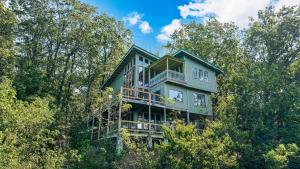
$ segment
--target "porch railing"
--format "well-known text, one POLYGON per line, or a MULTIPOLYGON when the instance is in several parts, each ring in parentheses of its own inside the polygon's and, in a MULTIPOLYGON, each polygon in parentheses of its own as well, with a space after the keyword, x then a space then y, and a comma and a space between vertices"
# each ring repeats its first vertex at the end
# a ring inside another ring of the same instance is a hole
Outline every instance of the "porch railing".
POLYGON ((154 93, 148 92, 150 91, 145 91, 145 89, 141 88, 122 88, 122 97, 126 99, 138 100, 143 101, 150 104, 155 104, 164 105, 166 104, 164 99, 163 99, 161 95, 154 93))
POLYGON ((181 83, 186 83, 185 79, 185 75, 182 73, 171 70, 165 70, 154 77, 150 79, 150 87, 151 87, 167 79, 173 80, 181 83))
MULTIPOLYGON (((157 123, 153 123, 137 121, 133 121, 121 120, 121 128, 126 129, 130 132, 133 133, 141 133, 150 132, 160 134, 162 133, 162 128, 160 127, 164 124, 161 123, 159 124, 157 123)), ((113 133, 117 131, 118 130, 118 126, 117 122, 113 122, 109 124, 109 133, 113 133)))

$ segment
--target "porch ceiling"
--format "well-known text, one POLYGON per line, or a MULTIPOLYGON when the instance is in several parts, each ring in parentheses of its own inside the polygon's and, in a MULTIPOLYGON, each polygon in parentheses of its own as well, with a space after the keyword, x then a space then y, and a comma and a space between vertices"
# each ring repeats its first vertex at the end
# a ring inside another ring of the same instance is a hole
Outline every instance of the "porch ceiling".
POLYGON ((147 68, 153 70, 162 71, 167 69, 167 66, 170 70, 171 69, 175 68, 184 64, 184 62, 177 58, 171 57, 173 56, 165 55, 165 56, 153 63, 147 68), (168 67, 167 65, 168 62, 168 67))

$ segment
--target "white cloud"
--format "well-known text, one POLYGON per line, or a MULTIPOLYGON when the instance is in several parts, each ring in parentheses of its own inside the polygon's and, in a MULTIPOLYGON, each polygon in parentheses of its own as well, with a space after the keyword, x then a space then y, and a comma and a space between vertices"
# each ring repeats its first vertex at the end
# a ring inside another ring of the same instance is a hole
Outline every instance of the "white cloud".
POLYGON ((127 15, 127 16, 123 18, 124 21, 129 23, 131 25, 135 25, 139 22, 140 22, 141 19, 143 15, 136 12, 133 12, 127 15))
POLYGON ((179 19, 173 19, 171 23, 171 24, 164 26, 161 31, 159 35, 156 36, 156 38, 160 41, 165 42, 163 41, 168 41, 170 40, 170 36, 177 30, 178 30, 182 27, 181 20, 179 19))
POLYGON ((153 31, 152 30, 152 29, 147 21, 141 21, 140 25, 139 26, 140 29, 142 33, 147 34, 153 31))
POLYGON ((134 25, 139 24, 139 28, 143 34, 147 34, 152 32, 152 29, 149 23, 150 22, 148 22, 144 20, 142 20, 143 14, 141 14, 137 12, 133 12, 129 14, 125 17, 122 19, 127 23, 128 23, 133 26, 134 25))
POLYGON ((184 19, 188 17, 201 17, 205 18, 210 15, 214 15, 219 21, 224 22, 229 22, 233 21, 241 28, 246 28, 249 21, 249 17, 257 18, 257 12, 262 9, 272 4, 277 8, 279 8, 285 5, 287 6, 300 4, 300 0, 280 0, 276 1, 272 0, 207 0, 203 1, 194 1, 184 5, 178 7, 180 14, 184 19))

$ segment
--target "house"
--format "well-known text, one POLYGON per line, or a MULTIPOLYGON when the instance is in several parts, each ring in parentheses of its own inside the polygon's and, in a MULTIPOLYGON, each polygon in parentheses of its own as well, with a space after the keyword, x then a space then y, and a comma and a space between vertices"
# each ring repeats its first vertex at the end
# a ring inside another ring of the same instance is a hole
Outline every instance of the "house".
POLYGON ((130 134, 148 139, 148 145, 151 146, 153 141, 163 138, 161 128, 162 124, 171 125, 170 117, 176 112, 180 112, 179 116, 188 123, 198 124, 199 119, 204 117, 209 118, 213 117, 211 94, 217 92, 216 76, 223 73, 219 68, 185 50, 180 50, 173 54, 159 57, 137 46, 133 45, 125 55, 117 67, 106 80, 101 88, 103 90, 107 87, 112 87, 115 92, 120 93, 121 98, 116 103, 112 103, 108 108, 102 112, 99 127, 102 128, 102 134, 108 135, 113 138, 118 138, 118 132, 120 128, 127 128, 130 134), (126 103, 132 104, 131 110, 122 111, 122 105, 126 103))

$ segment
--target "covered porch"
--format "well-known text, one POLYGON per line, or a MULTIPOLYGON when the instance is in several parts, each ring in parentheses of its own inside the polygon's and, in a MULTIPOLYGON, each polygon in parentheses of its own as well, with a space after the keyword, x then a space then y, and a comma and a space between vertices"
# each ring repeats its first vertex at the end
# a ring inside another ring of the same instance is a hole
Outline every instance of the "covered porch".
POLYGON ((181 83, 186 83, 185 78, 184 72, 185 72, 184 62, 181 60, 173 57, 169 55, 165 55, 165 56, 155 62, 149 66, 147 70, 149 78, 149 87, 155 86, 157 84, 165 80, 170 80, 175 81, 181 83))

